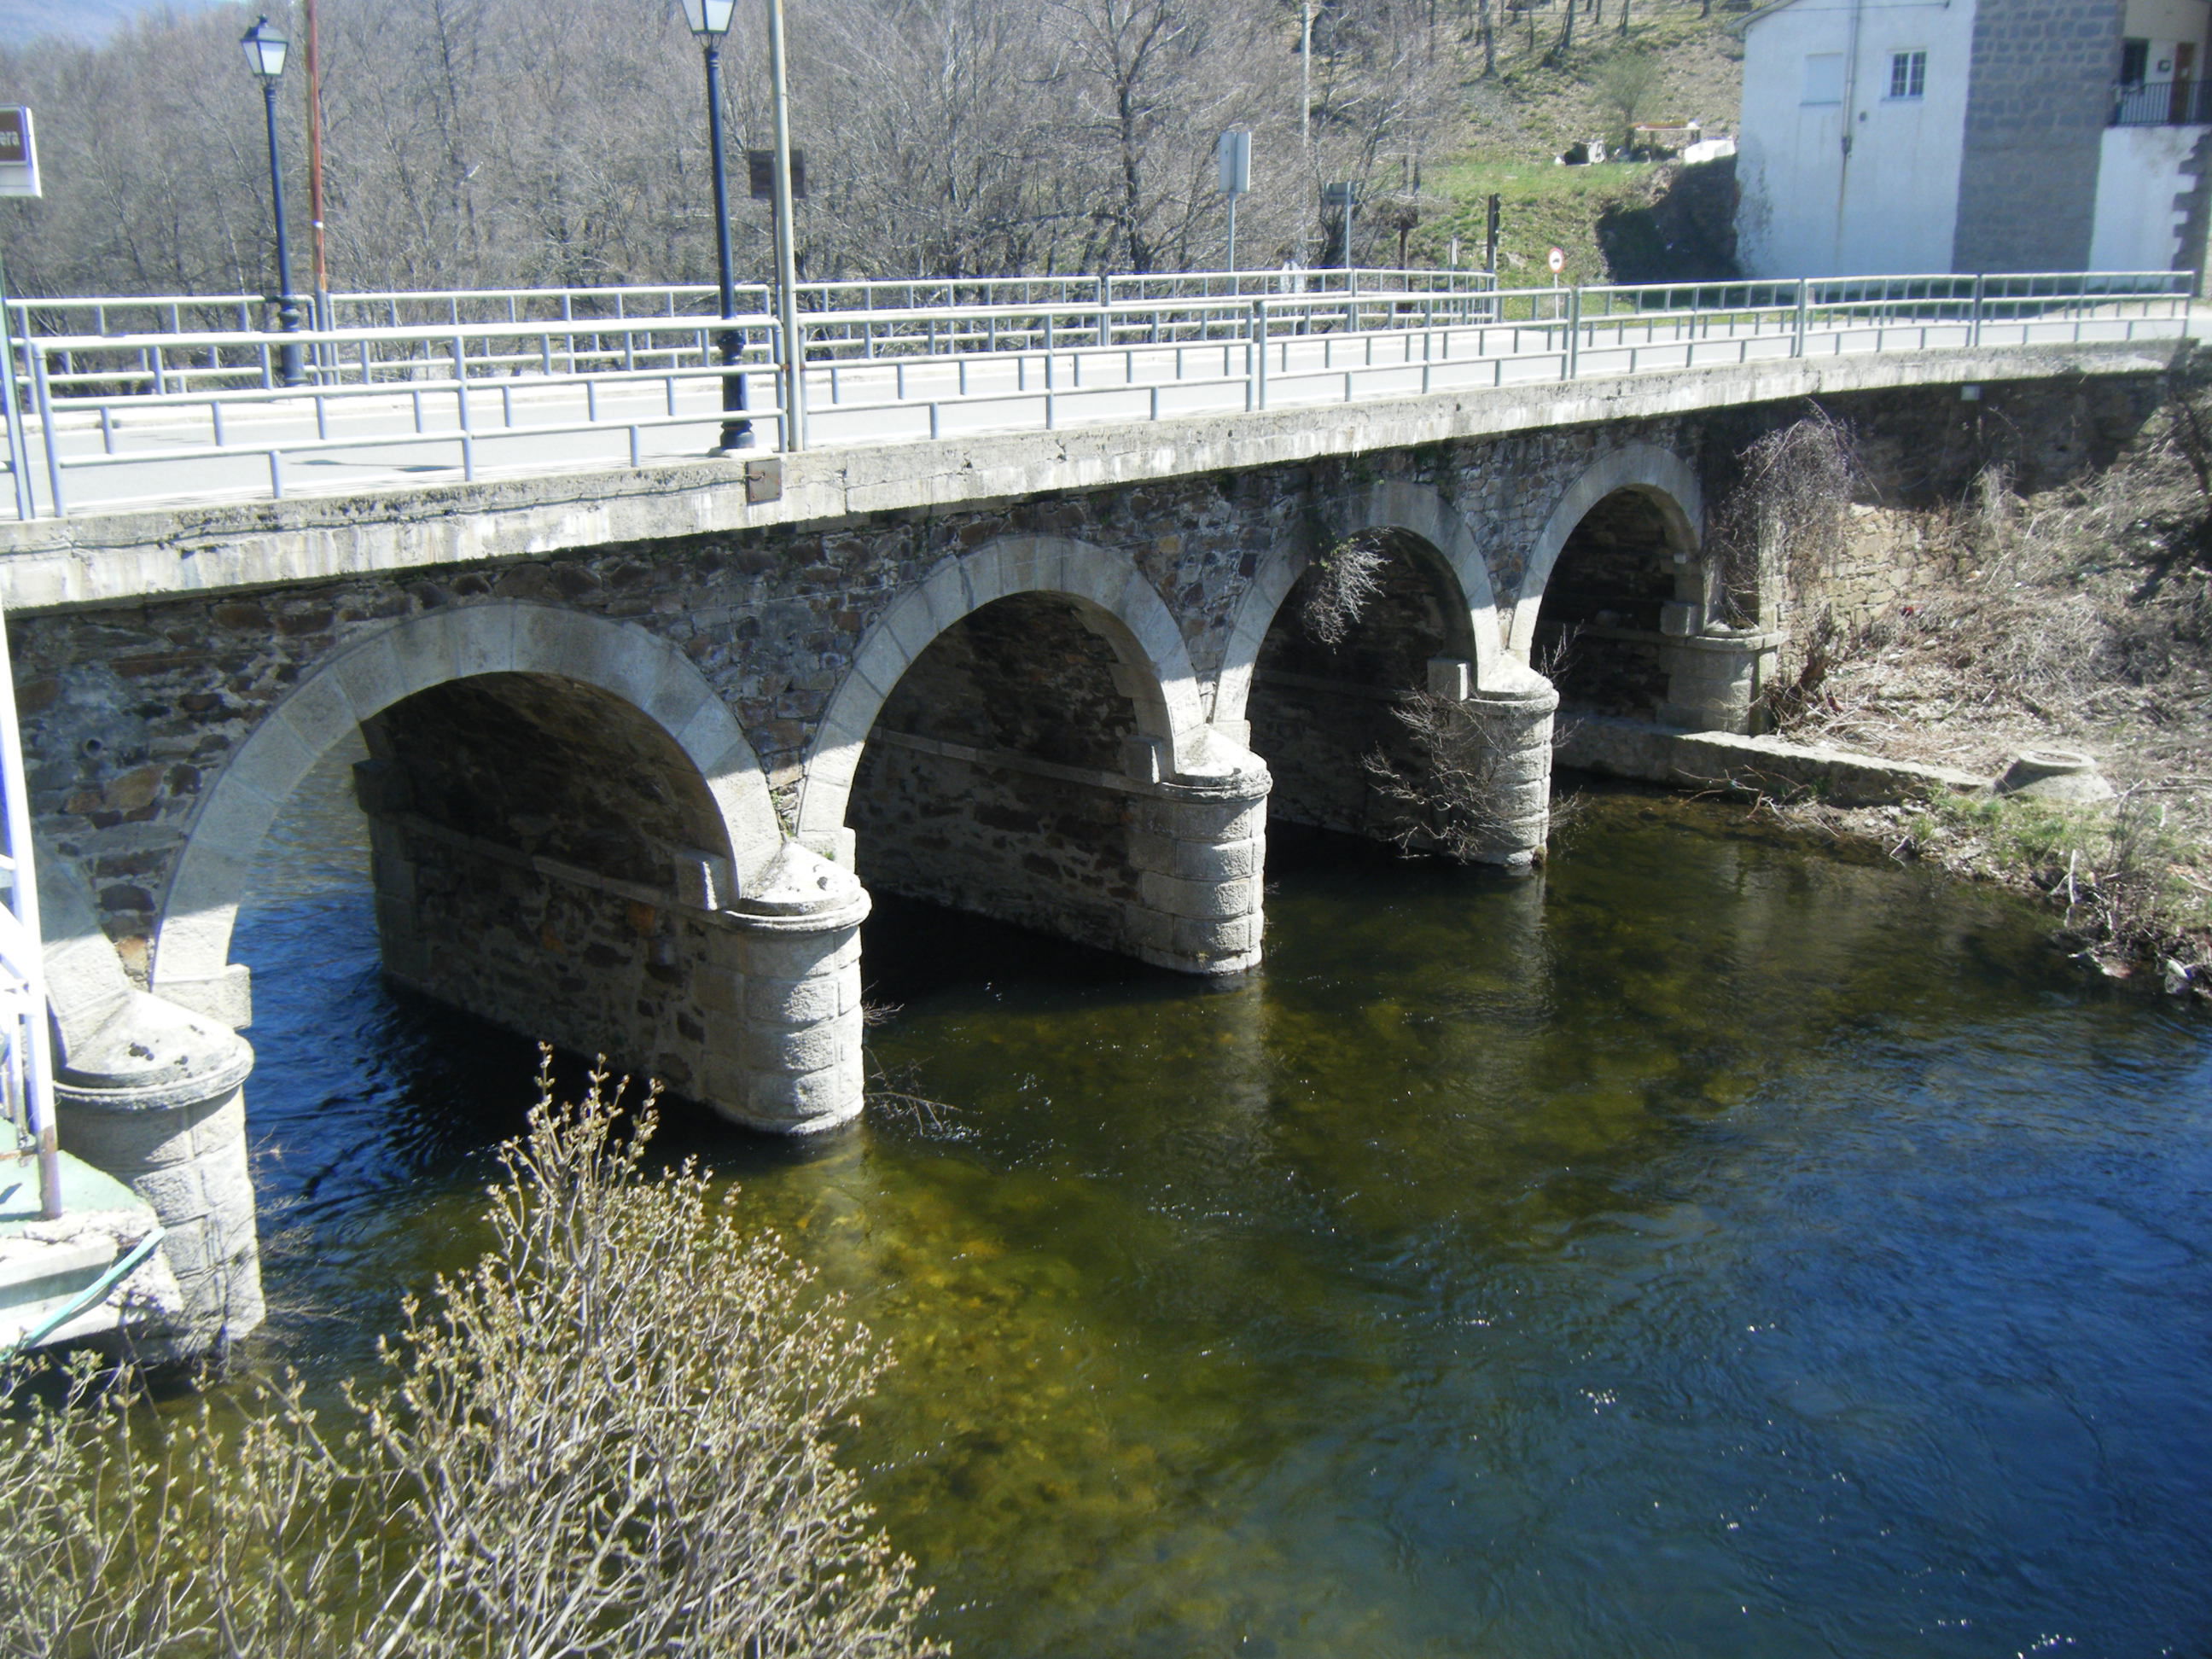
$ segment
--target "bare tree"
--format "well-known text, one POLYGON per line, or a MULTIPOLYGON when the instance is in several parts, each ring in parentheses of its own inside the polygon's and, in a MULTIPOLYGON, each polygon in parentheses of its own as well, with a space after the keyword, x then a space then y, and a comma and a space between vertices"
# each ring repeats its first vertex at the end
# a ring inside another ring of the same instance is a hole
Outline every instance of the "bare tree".
MULTIPOLYGON (((1218 261, 1224 220, 1209 162, 1218 131, 1237 126, 1254 132, 1256 189, 1240 206, 1240 236, 1262 258, 1300 258, 1322 182, 1392 179, 1451 141, 1467 46, 1432 0, 1339 0, 1315 9, 1315 52, 1300 57, 1300 10, 1291 0, 793 0, 791 79, 796 139, 808 151, 810 193, 793 225, 805 274, 826 277, 1184 268, 1218 261)), ((675 8, 620 0, 350 0, 322 19, 327 239, 334 286, 343 289, 704 281, 715 263, 699 55, 675 8)), ((259 106, 235 52, 244 8, 154 15, 98 46, 0 51, 0 96, 40 109, 49 198, 0 204, 0 244, 15 281, 32 293, 265 292, 274 289, 259 106)), ((727 122, 736 147, 768 143, 763 21, 749 6, 723 46, 727 122)), ((740 268, 761 276, 770 265, 768 216, 740 194, 732 232, 740 268)), ((282 84, 287 168, 300 168, 301 76, 282 84)))

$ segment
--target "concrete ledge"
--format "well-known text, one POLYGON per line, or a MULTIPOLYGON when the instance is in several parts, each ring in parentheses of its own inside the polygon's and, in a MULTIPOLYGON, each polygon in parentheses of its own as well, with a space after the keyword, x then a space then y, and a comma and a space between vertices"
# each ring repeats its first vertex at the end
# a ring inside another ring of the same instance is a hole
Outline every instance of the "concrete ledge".
POLYGON ((1542 428, 1668 416, 1726 406, 1919 386, 2165 373, 2178 343, 2166 340, 1758 360, 1741 366, 1546 382, 1286 410, 815 451, 782 457, 785 491, 776 501, 748 502, 742 459, 698 461, 287 501, 161 509, 0 525, 0 604, 19 612, 552 554, 572 549, 840 520, 863 514, 951 506, 1314 460, 1542 428))
POLYGON ((1584 714, 1563 717, 1566 731, 1556 750, 1557 764, 1606 775, 1670 785, 1783 794, 1809 793, 1838 807, 1887 805, 1948 792, 1985 793, 1989 781, 1963 771, 1877 757, 1826 746, 1795 744, 1772 737, 1748 737, 1718 732, 1685 732, 1620 717, 1584 714))

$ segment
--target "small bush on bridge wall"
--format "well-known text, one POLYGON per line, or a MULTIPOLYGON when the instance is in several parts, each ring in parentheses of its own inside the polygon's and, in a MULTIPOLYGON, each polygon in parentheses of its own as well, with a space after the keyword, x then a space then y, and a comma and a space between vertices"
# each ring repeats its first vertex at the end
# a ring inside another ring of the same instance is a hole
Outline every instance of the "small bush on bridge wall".
POLYGON ((1812 589, 1844 551, 1853 498, 1865 476, 1851 428, 1815 404, 1807 416, 1754 441, 1736 458, 1741 476, 1722 500, 1709 538, 1723 570, 1723 599, 1745 620, 1754 617, 1761 592, 1794 594, 1812 589))
POLYGON ((1305 579, 1299 619, 1309 635, 1317 641, 1332 648, 1340 645, 1357 624, 1367 605, 1383 591, 1382 574, 1389 556, 1370 538, 1356 536, 1337 543, 1314 562, 1305 579))
POLYGON ((887 1361, 772 1237, 747 1236, 696 1167, 652 1175, 641 1164, 655 1121, 650 1099, 617 1141, 618 1092, 599 1076, 577 1106, 555 1105, 544 1073, 526 1134, 506 1146, 486 1217, 495 1243, 473 1271, 407 1303, 382 1387, 346 1391, 344 1409, 318 1413, 296 1380, 201 1397, 180 1414, 151 1413, 129 1372, 104 1389, 82 1359, 54 1382, 20 1372, 2 1385, 13 1417, 0 1433, 0 1654, 179 1656, 776 1654, 902 1659, 943 1651, 915 1631, 928 1595, 869 1517, 830 1442, 887 1361))

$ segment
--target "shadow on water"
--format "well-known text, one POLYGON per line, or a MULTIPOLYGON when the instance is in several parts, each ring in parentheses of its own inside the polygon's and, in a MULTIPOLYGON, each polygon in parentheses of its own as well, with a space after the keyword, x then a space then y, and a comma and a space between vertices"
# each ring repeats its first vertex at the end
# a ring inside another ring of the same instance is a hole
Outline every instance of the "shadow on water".
MULTIPOLYGON (((882 901, 865 940, 871 999, 899 1009, 873 1036, 878 1060, 955 1109, 944 1122, 884 1119, 797 1149, 672 1109, 671 1146, 702 1152, 895 1346, 901 1359, 852 1445, 895 1536, 941 1587, 937 1623, 968 1655, 1948 1655, 2201 1652, 2212 1627, 2212 1407, 2203 1382, 2212 1253, 2212 1046, 2203 1021, 2069 977, 2021 908, 1993 896, 1775 845, 1728 813, 1617 796, 1540 876, 1518 879, 1402 863, 1338 840, 1275 838, 1267 966, 1237 982, 1206 986, 927 908, 882 901)), ((466 1258, 487 1152, 529 1099, 530 1045, 383 988, 343 795, 288 819, 239 939, 258 1004, 251 1110, 271 1215, 272 1345, 333 1375, 362 1365, 397 1289, 466 1258)))

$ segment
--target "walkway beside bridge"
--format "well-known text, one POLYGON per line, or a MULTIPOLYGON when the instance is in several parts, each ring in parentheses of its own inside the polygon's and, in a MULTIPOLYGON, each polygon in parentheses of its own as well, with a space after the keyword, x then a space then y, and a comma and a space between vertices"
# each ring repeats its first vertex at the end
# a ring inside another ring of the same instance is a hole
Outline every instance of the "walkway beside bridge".
MULTIPOLYGON (((760 452, 844 448, 1395 401, 1554 384, 1772 362, 2014 345, 2119 343, 2179 337, 2189 326, 2185 273, 2102 273, 1496 291, 1463 273, 1360 272, 1334 291, 1206 293, 1216 278, 1182 278, 1198 292, 1066 293, 972 304, 900 305, 906 294, 825 289, 801 324, 806 363, 796 410, 780 407, 775 319, 764 313, 734 319, 749 365, 738 372, 760 452)), ((291 337, 309 368, 304 386, 276 385, 275 337, 255 331, 185 329, 181 301, 167 302, 177 327, 122 333, 43 332, 27 354, 15 494, 19 517, 384 489, 671 462, 715 444, 730 374, 714 356, 715 322, 617 306, 617 317, 528 317, 550 306, 507 301, 514 320, 488 319, 453 295, 450 323, 365 323, 291 337)), ((132 314, 126 301, 15 308, 51 329, 132 314)))

